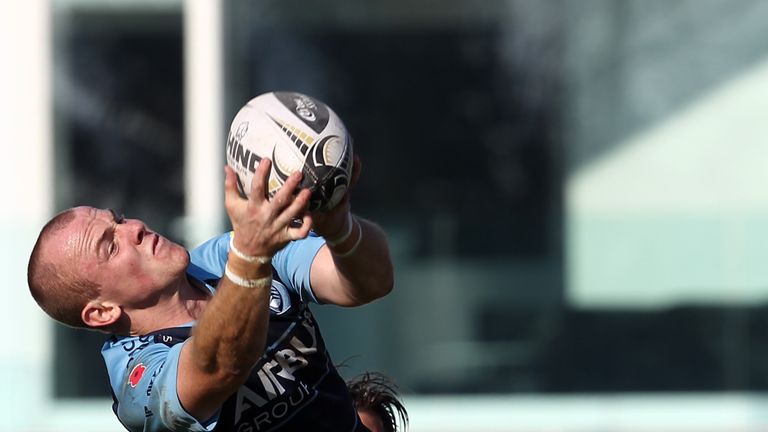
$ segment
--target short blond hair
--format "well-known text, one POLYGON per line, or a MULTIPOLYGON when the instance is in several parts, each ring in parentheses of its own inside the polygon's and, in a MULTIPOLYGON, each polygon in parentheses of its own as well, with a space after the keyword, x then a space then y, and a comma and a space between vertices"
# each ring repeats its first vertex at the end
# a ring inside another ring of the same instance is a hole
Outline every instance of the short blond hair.
POLYGON ((91 328, 82 321, 81 313, 86 304, 90 301, 97 298, 99 294, 99 288, 97 284, 74 272, 71 268, 58 268, 52 263, 43 259, 42 252, 45 243, 49 241, 53 234, 63 229, 75 219, 75 212, 70 209, 60 213, 50 220, 42 229, 40 233, 30 256, 27 275, 30 293, 41 308, 54 319, 68 326, 82 328, 91 328))

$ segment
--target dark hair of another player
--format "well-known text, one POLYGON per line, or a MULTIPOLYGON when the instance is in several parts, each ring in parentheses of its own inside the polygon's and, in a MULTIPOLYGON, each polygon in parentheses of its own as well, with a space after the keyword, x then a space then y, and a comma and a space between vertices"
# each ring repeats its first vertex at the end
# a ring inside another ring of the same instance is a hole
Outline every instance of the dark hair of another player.
POLYGON ((391 380, 382 374, 374 372, 367 372, 348 381, 347 386, 357 409, 366 409, 378 414, 387 432, 398 432, 398 423, 403 425, 402 431, 407 430, 409 418, 405 408, 397 393, 398 388, 391 380))

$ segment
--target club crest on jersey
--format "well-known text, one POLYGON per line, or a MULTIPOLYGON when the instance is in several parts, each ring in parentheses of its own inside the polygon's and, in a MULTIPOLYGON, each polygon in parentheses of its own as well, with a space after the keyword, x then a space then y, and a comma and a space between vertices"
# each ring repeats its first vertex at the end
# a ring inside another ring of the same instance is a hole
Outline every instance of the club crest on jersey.
POLYGON ((280 282, 276 280, 273 280, 270 295, 270 308, 275 314, 280 315, 289 310, 291 306, 291 299, 285 286, 280 282))
POLYGON ((134 367, 129 375, 128 381, 131 387, 134 388, 137 386, 144 373, 146 368, 143 363, 139 363, 134 367))

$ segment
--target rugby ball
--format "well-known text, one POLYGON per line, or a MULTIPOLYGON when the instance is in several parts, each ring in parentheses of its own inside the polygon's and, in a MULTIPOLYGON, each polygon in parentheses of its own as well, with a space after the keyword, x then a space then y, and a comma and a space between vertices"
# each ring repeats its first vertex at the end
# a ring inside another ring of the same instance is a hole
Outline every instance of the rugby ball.
POLYGON ((239 190, 246 198, 250 193, 253 175, 261 159, 270 158, 272 162, 267 193, 270 198, 281 188, 290 174, 300 169, 304 174, 300 187, 312 190, 309 211, 332 209, 342 199, 349 185, 352 169, 352 144, 351 139, 342 121, 330 107, 315 98, 295 92, 269 92, 253 98, 241 108, 232 121, 226 145, 227 164, 237 173, 239 190))

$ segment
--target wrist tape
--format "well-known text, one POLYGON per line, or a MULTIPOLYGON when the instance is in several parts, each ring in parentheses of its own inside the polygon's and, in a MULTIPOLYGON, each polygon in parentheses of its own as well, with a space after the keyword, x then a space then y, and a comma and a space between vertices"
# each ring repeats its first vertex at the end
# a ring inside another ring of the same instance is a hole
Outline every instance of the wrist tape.
POLYGON ((358 238, 354 245, 347 251, 342 253, 337 253, 331 248, 331 252, 335 257, 342 258, 347 257, 351 255, 356 251, 360 244, 362 240, 363 235, 362 228, 361 224, 357 221, 356 222, 358 229, 358 238))
POLYGON ((247 262, 251 263, 255 263, 266 264, 271 262, 271 257, 267 256, 256 256, 248 255, 237 249, 234 245, 233 240, 234 242, 234 237, 231 237, 229 245, 230 247, 230 251, 234 253, 237 257, 247 262))
POLYGON ((335 246, 340 244, 347 240, 351 234, 354 225, 353 220, 351 213, 347 213, 347 217, 345 221, 345 225, 346 229, 342 228, 345 232, 345 233, 338 237, 333 239, 326 238, 326 243, 331 246, 335 246))
POLYGON ((246 279, 239 276, 234 273, 229 267, 229 265, 225 265, 225 275, 229 280, 235 284, 245 288, 262 288, 271 287, 272 277, 270 276, 254 279, 246 279))

